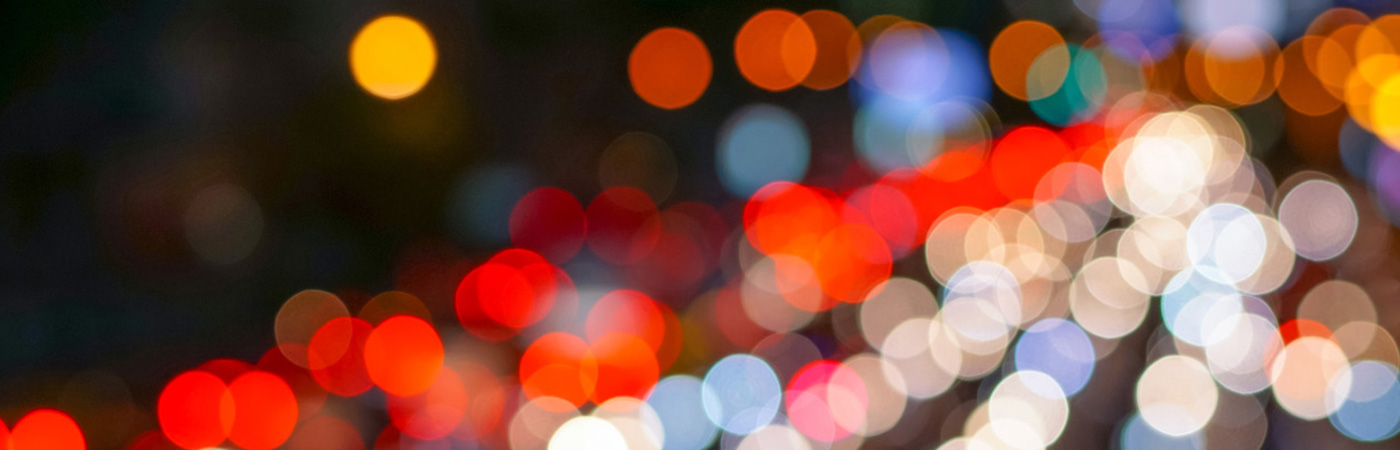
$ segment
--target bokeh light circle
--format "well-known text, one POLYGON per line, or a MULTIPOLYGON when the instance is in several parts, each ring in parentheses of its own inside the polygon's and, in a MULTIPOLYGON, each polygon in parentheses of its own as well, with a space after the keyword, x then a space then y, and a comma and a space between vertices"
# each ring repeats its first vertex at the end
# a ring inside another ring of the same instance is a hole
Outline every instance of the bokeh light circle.
POLYGON ((68 414, 52 409, 38 409, 28 413, 19 419, 7 437, 0 431, 0 438, 7 438, 6 446, 13 450, 85 450, 88 444, 76 422, 68 414))
POLYGON ((787 417, 792 426, 804 435, 821 442, 833 442, 847 438, 863 427, 869 405, 869 395, 864 381, 855 371, 839 362, 824 360, 813 362, 798 370, 791 379, 784 395, 787 417))
POLYGON ((1248 278, 1258 270, 1263 262, 1267 246, 1264 228, 1252 212, 1239 205, 1224 203, 1209 206, 1192 221, 1187 232, 1187 252, 1193 264, 1202 275, 1221 283, 1237 283, 1248 278))
POLYGON ((702 402, 707 418, 717 426, 732 434, 745 435, 755 432, 771 423, 782 405, 782 388, 771 367, 763 360, 747 354, 734 354, 726 357, 716 362, 707 373, 702 384, 702 402))
POLYGON ((413 316, 395 316, 376 326, 366 339, 364 353, 365 367, 370 379, 387 393, 403 396, 414 395, 428 389, 437 378, 444 365, 444 352, 442 343, 436 331, 429 323, 413 316))
POLYGON ((1059 384, 1066 394, 1072 396, 1083 389, 1092 375, 1095 366, 1096 354, 1088 335, 1075 323, 1061 319, 1049 318, 1037 322, 1026 329, 1017 342, 1014 359, 1017 370, 1042 372, 1050 376, 1059 384))
POLYGON ((535 189, 520 199, 516 204, 510 216, 510 229, 511 241, 515 246, 536 252, 557 265, 566 262, 575 255, 582 246, 587 232, 587 224, 584 209, 572 195, 562 189, 545 187, 535 189))
POLYGON ((769 91, 782 91, 795 86, 807 77, 816 62, 818 47, 813 31, 806 21, 790 11, 779 9, 768 9, 755 14, 741 27, 735 38, 734 55, 741 74, 753 84, 769 91))
POLYGON ((1385 363, 1367 360, 1355 363, 1350 368, 1351 390, 1342 398, 1334 398, 1329 400, 1340 404, 1336 411, 1327 416, 1334 427, 1349 438, 1365 442, 1375 442, 1388 439, 1400 432, 1400 380, 1397 380, 1397 371, 1395 367, 1385 363))
POLYGON ((279 350, 289 361, 303 368, 309 367, 307 349, 314 335, 327 323, 334 319, 348 317, 349 313, 344 303, 332 293, 319 290, 305 290, 289 298, 278 311, 275 321, 274 328, 279 350))
POLYGON ((1295 186, 1284 197, 1278 208, 1279 220, 1291 236, 1299 256, 1315 261, 1324 261, 1337 257, 1350 246, 1358 228, 1359 220, 1355 205, 1346 191, 1336 184, 1327 180, 1307 180, 1295 186))
POLYGON ((1038 100, 1044 96, 1032 97, 1027 88, 1028 76, 1033 63, 1045 52, 1054 52, 1052 57, 1058 59, 1051 65, 1060 69, 1058 76, 1051 76, 1049 80, 1056 84, 1035 90, 1041 93, 1056 92, 1064 81, 1064 75, 1069 66, 1069 56, 1064 45, 1064 40, 1054 28, 1044 23, 1031 20, 1022 20, 1011 24, 1000 31, 990 46, 988 58, 992 76, 998 87, 1011 96, 1020 100, 1038 100))
POLYGON ((409 17, 398 15, 386 15, 375 19, 362 28, 352 42, 349 56, 352 73, 360 86, 375 96, 390 100, 398 100, 415 94, 425 86, 433 74, 437 64, 437 50, 432 37, 422 23, 409 17))
POLYGON ((1317 420, 1327 417, 1338 410, 1344 402, 1339 400, 1349 397, 1353 383, 1350 363, 1343 350, 1329 338, 1309 335, 1303 335, 1293 339, 1273 357, 1269 368, 1273 397, 1282 408, 1295 416, 1307 420, 1317 420))
POLYGON ((550 438, 548 444, 548 450, 588 450, 627 449, 628 445, 624 436, 615 426, 606 420, 600 418, 588 416, 581 416, 569 420, 559 427, 550 438))
POLYGON ((225 426, 225 420, 232 420, 232 400, 225 400, 228 389, 224 381, 204 371, 195 370, 180 374, 167 383, 157 400, 157 414, 162 431, 171 442, 184 448, 193 449, 217 446, 226 440, 228 432, 225 426), (229 411, 225 411, 227 403, 229 411))
POLYGON ((232 421, 228 425, 228 437, 231 442, 246 450, 269 450, 280 447, 291 435, 298 421, 298 411, 297 398, 289 386, 280 378, 270 373, 256 370, 243 374, 228 385, 228 401, 232 402, 235 413, 232 421))
POLYGON ((657 414, 665 431, 663 448, 682 450, 700 450, 709 447, 716 437, 719 429, 708 417, 702 398, 703 385, 700 379, 686 375, 672 375, 659 381, 645 400, 657 414))
POLYGON ((998 384, 987 401, 989 426, 996 438, 1015 449, 1046 448, 1059 439, 1069 419, 1069 406, 1065 394, 1056 380, 1049 375, 1035 371, 1018 370, 1005 378, 998 384))
POLYGON ((802 14, 801 19, 809 26, 814 37, 816 46, 815 59, 811 70, 802 81, 803 86, 816 90, 832 89, 845 83, 856 71, 860 61, 862 48, 860 37, 851 21, 840 13, 828 10, 813 10, 802 14))
POLYGON ((712 61, 708 50, 702 41, 693 33, 687 30, 671 27, 663 27, 652 31, 642 38, 631 51, 628 60, 628 73, 634 92, 646 102, 663 109, 674 110, 690 105, 700 98, 708 86, 712 75, 712 61))
POLYGON ((783 108, 767 104, 754 104, 746 107, 732 114, 723 126, 718 142, 716 165, 720 181, 726 190, 737 197, 747 198, 764 186, 774 182, 783 181, 795 182, 801 180, 807 172, 810 155, 810 143, 806 128, 798 116, 783 108))
POLYGON ((1185 356, 1173 355, 1159 359, 1147 367, 1138 381, 1136 389, 1136 404, 1143 419, 1154 429, 1170 436, 1185 436, 1200 430, 1210 421, 1215 412, 1219 394, 1207 368, 1198 361, 1185 356))

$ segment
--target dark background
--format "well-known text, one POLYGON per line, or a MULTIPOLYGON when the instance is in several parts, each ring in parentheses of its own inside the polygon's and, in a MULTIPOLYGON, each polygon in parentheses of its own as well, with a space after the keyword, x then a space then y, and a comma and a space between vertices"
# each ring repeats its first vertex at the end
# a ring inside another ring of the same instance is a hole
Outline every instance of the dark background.
MULTIPOLYGON (((394 268, 408 249, 450 249, 471 257, 507 246, 509 241, 453 223, 453 192, 482 167, 511 167, 527 184, 560 186, 585 201, 597 193, 596 158, 612 139, 627 131, 644 130, 666 139, 681 170, 672 200, 700 200, 719 207, 734 201, 719 186, 712 163, 714 137, 727 114, 754 100, 782 104, 803 116, 814 136, 813 179, 850 172, 850 102, 846 89, 769 93, 743 81, 732 61, 732 36, 750 15, 770 7, 843 10, 858 24, 863 16, 835 2, 661 1, 124 1, 57 0, 7 3, 0 14, 0 359, 0 385, 22 386, 60 374, 96 369, 111 370, 131 383, 137 398, 152 398, 172 375, 216 356, 253 360, 272 345, 271 321, 282 301, 303 288, 372 293, 395 289, 394 268), (434 36, 440 59, 432 79, 419 94, 389 103, 361 91, 348 70, 348 44, 362 25, 386 12, 406 14, 423 22, 434 36), (632 45, 653 28, 670 25, 692 29, 705 41, 715 62, 713 82, 698 102, 677 112, 657 110, 636 97, 627 81, 626 59, 632 45), (181 219, 194 194, 215 181, 240 185, 256 199, 265 221, 262 237, 251 257, 229 266, 204 263, 188 248, 181 219)), ((886 12, 965 31, 985 44, 1010 20, 997 2, 888 2, 886 12)), ((29 389, 0 389, 0 404, 14 404, 14 397, 29 389)))

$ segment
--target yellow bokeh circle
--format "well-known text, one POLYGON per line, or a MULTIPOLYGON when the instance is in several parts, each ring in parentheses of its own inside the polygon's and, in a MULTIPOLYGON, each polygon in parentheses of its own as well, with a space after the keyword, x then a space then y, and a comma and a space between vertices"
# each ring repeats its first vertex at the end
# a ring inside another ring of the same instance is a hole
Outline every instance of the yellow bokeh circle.
POLYGON ((1375 91, 1371 100, 1371 116, 1373 132, 1393 149, 1400 149, 1400 73, 1393 73, 1375 91))
POLYGON ((411 18, 399 15, 385 15, 375 19, 363 27, 353 40, 350 49, 350 64, 352 73, 357 83, 368 92, 383 99, 396 100, 410 96, 421 90, 431 78, 437 64, 437 51, 432 37, 421 23, 411 18))

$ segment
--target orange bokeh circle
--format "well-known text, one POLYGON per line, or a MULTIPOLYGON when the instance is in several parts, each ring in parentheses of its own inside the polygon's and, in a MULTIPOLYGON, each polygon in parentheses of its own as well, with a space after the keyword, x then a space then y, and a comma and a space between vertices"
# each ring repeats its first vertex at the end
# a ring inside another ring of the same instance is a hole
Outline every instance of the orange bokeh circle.
POLYGON ((817 58, 817 41, 810 26, 799 16, 789 11, 780 9, 769 9, 757 13, 746 22, 735 37, 735 59, 741 74, 754 85, 770 91, 781 91, 792 88, 805 79, 812 70, 817 58))
POLYGON ((712 74, 712 63, 710 55, 703 42, 693 32, 673 27, 664 27, 655 30, 643 37, 632 50, 628 62, 628 72, 634 92, 649 104, 665 109, 677 109, 690 105, 701 96, 709 84, 712 74))

